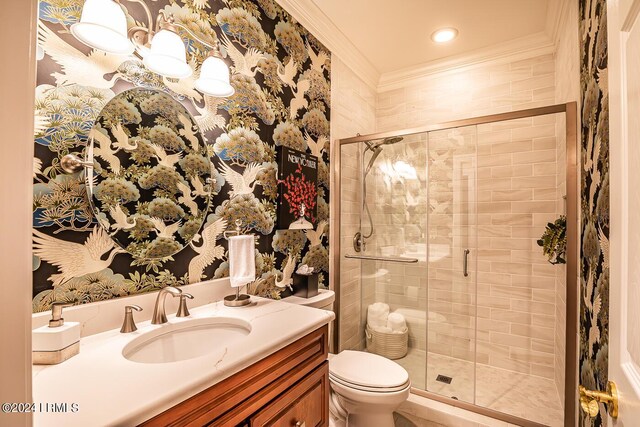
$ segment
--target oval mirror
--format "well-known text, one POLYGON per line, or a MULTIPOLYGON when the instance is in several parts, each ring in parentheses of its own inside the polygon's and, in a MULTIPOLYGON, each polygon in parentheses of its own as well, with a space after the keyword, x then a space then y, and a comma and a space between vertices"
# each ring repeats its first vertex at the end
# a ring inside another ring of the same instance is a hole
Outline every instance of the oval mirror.
POLYGON ((169 257, 183 249, 200 229, 206 217, 211 195, 211 164, 205 144, 194 119, 185 107, 164 92, 143 88, 135 88, 120 93, 106 104, 90 131, 86 157, 94 166, 87 169, 87 189, 97 219, 118 245, 137 258, 152 259, 169 257))

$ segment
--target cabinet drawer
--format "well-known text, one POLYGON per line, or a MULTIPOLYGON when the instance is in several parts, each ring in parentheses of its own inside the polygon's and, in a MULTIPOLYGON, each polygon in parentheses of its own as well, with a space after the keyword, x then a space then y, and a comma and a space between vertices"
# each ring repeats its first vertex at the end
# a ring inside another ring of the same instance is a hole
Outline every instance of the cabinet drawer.
POLYGON ((264 409, 251 417, 250 423, 251 427, 323 427, 328 426, 329 409, 328 404, 329 383, 328 374, 328 362, 326 361, 282 395, 272 402, 264 409))

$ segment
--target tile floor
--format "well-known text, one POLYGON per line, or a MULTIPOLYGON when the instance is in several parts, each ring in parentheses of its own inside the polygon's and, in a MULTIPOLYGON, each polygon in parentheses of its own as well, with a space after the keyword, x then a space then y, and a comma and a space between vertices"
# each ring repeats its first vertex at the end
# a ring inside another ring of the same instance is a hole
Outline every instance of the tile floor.
POLYGON ((428 354, 428 370, 425 366, 425 351, 410 349, 406 357, 395 360, 408 371, 414 387, 451 397, 553 427, 562 426, 563 412, 560 398, 553 380, 478 364, 474 374, 474 363, 432 353, 428 354), (436 381, 438 375, 444 375, 452 378, 451 384, 436 381), (473 380, 476 375, 477 381, 473 380))

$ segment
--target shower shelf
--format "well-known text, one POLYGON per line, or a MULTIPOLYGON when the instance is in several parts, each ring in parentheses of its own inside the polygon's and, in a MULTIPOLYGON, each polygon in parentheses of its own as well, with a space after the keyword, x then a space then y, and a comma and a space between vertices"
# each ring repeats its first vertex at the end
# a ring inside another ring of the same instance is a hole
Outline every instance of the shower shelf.
POLYGON ((415 258, 395 257, 370 256, 364 255, 358 255, 346 254, 344 258, 357 259, 383 261, 403 263, 417 263, 419 259, 415 258))

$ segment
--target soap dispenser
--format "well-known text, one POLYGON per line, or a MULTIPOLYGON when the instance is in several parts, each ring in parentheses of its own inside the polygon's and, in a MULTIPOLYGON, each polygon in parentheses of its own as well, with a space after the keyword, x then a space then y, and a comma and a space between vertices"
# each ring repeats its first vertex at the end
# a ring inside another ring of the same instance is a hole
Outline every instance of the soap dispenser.
POLYGON ((65 322, 62 316, 62 309, 73 305, 73 303, 68 303, 54 302, 52 305, 52 317, 49 321, 48 325, 33 330, 32 335, 32 358, 33 364, 40 365, 47 365, 58 364, 79 353, 80 327, 80 322, 65 322))

